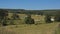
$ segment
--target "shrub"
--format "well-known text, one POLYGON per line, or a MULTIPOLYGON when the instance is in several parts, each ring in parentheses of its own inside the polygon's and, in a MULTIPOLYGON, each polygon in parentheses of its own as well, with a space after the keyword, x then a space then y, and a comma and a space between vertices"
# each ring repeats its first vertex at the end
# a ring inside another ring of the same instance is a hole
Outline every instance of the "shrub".
POLYGON ((14 13, 12 16, 12 19, 17 20, 15 19, 20 19, 18 14, 14 13))
POLYGON ((8 25, 5 23, 7 23, 6 19, 7 21, 8 11, 6 10, 0 9, 0 19, 1 23, 3 26, 8 25))
POLYGON ((60 16, 56 16, 55 19, 55 21, 60 22, 60 16))
POLYGON ((45 15, 45 22, 47 23, 51 23, 52 21, 51 22, 51 17, 47 15, 46 17, 45 15))
POLYGON ((33 20, 29 14, 26 18, 25 16, 25 23, 28 24, 34 24, 34 22, 35 24, 34 19, 33 20))

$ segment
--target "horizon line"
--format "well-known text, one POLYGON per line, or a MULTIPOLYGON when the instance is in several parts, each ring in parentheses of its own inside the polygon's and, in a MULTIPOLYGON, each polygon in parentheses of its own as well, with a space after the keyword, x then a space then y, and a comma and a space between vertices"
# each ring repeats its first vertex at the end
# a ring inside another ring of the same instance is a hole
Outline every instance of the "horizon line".
POLYGON ((17 9, 28 10, 60 10, 60 9, 28 9, 16 8, 0 8, 1 9, 17 9))

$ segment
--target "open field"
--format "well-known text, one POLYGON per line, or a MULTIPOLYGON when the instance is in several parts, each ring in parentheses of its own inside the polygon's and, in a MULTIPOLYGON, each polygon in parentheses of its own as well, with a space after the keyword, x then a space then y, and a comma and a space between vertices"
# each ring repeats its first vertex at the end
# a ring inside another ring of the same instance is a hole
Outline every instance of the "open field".
MULTIPOLYGON (((24 19, 26 15, 24 14, 18 14, 21 19, 22 20, 12 20, 13 22, 17 24, 18 25, 12 25, 4 26, 0 27, 0 34, 58 34, 56 33, 60 34, 60 30, 58 28, 58 24, 60 24, 60 23, 57 22, 49 23, 48 24, 44 22, 44 16, 38 15, 32 15, 32 17, 35 21, 35 24, 29 25, 31 24, 27 25, 29 24, 22 24, 24 23, 24 19)), ((7 17, 11 18, 12 14, 11 14, 7 17)), ((9 20, 8 23, 10 22, 9 20)))
MULTIPOLYGON (((36 24, 30 25, 26 24, 16 25, 12 25, 0 27, 0 34, 55 34, 56 30, 58 30, 58 24, 60 23, 51 23, 49 24, 42 24, 34 25, 36 24)), ((59 34, 59 33, 58 32, 58 34, 59 34)))

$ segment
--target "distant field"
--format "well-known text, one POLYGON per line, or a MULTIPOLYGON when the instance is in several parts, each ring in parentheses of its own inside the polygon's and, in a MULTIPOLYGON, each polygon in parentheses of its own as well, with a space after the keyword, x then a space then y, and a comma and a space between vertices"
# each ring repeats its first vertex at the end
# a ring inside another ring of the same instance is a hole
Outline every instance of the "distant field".
MULTIPOLYGON (((35 23, 44 23, 44 16, 38 15, 31 15, 31 16, 35 21, 35 23)), ((25 14, 18 14, 21 20, 20 21, 22 20, 24 23, 24 20, 27 15, 25 14)), ((14 13, 9 13, 9 16, 7 17, 11 18, 11 17, 13 14, 14 13)), ((19 20, 18 19, 18 21, 19 21, 19 20)), ((16 22, 16 21, 15 20, 15 22, 16 22)), ((22 23, 22 22, 21 21, 21 23, 22 23)))

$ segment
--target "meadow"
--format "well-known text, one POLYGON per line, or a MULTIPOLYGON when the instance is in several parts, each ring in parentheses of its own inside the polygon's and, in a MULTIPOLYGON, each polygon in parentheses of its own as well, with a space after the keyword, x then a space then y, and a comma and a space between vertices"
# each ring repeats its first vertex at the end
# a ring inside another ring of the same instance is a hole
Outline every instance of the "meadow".
MULTIPOLYGON (((60 34, 60 28, 59 30, 58 26, 60 23, 59 22, 55 22, 46 24, 44 20, 44 17, 46 16, 36 15, 31 15, 34 20, 35 20, 35 24, 30 24, 32 25, 26 24, 24 23, 24 19, 26 15, 24 14, 18 14, 21 19, 22 20, 13 20, 13 22, 17 25, 13 25, 3 26, 0 27, 0 34, 60 34)), ((10 16, 12 15, 10 12, 8 17, 11 18, 10 16)), ((9 20, 8 22, 10 22, 9 20)))

